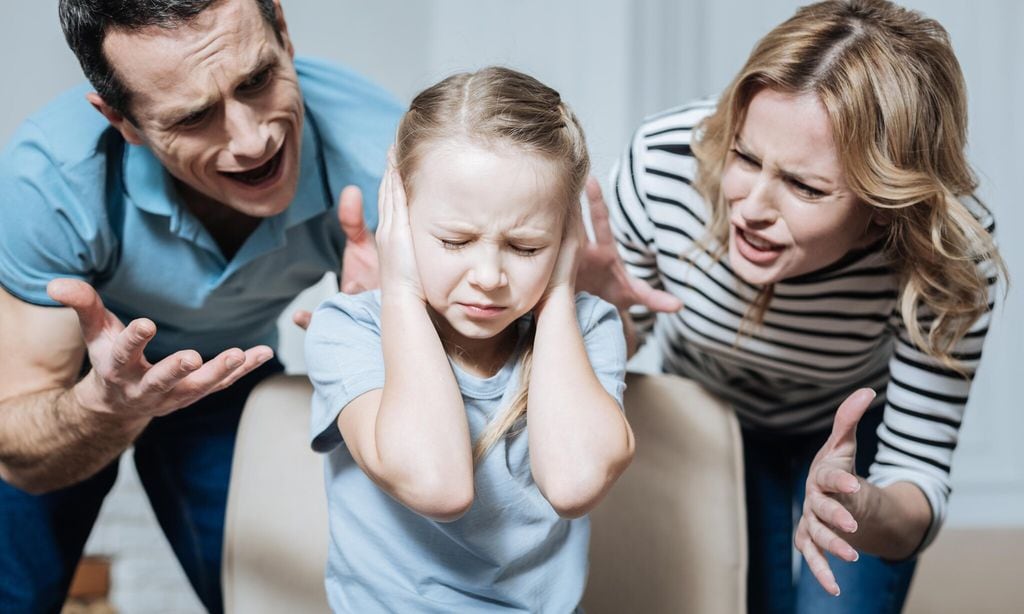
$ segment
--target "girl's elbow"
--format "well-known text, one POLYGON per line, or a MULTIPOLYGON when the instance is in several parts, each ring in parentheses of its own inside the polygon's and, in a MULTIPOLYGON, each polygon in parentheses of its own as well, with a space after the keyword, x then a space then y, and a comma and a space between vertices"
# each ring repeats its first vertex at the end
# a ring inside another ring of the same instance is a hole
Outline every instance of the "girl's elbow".
POLYGON ((631 452, 628 456, 603 468, 596 468, 585 475, 563 475, 562 479, 550 481, 542 491, 557 514, 564 518, 579 518, 591 511, 604 497, 632 458, 631 452))
POLYGON ((449 522, 459 519, 472 507, 475 495, 472 475, 459 477, 448 474, 431 478, 419 478, 416 484, 409 488, 403 502, 411 509, 421 515, 440 522, 449 522))

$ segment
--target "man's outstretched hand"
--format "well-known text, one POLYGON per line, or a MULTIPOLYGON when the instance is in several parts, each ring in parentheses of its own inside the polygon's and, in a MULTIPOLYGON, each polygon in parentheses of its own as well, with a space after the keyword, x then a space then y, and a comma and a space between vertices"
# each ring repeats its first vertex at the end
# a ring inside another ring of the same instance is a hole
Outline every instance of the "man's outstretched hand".
POLYGON ((156 325, 147 318, 135 319, 126 326, 112 313, 106 309, 94 288, 83 281, 72 279, 55 279, 47 285, 49 297, 75 311, 78 317, 92 369, 74 389, 77 400, 84 408, 109 414, 128 421, 140 421, 167 414, 186 406, 213 392, 226 388, 274 356, 270 347, 260 345, 246 350, 231 347, 205 363, 195 350, 181 350, 152 365, 144 356, 144 349, 156 333, 156 325))

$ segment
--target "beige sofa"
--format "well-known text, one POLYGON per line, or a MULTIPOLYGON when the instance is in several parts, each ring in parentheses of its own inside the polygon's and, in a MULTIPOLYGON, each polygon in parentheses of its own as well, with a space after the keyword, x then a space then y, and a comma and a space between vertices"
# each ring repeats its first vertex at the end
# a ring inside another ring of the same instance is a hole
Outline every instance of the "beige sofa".
MULTIPOLYGON (((592 516, 593 523, 590 577, 583 604, 588 614, 635 612, 690 612, 734 614, 745 611, 745 524, 738 425, 732 413, 694 384, 678 377, 629 374, 625 405, 638 442, 635 462, 592 516)), ((328 542, 322 459, 308 449, 307 439, 310 384, 302 377, 277 376, 261 384, 251 395, 240 426, 229 495, 223 572, 226 611, 243 614, 328 612, 322 581, 328 542)))
MULTIPOLYGON (((590 577, 583 604, 588 614, 646 612, 742 613, 745 608, 746 543, 739 434, 733 414, 691 382, 674 377, 629 374, 625 405, 637 439, 637 454, 633 464, 594 514, 590 577)), ((308 449, 307 439, 310 386, 304 377, 277 376, 261 384, 252 394, 240 427, 229 496, 223 573, 227 612, 250 614, 327 612, 323 579, 328 538, 321 458, 308 449)), ((905 612, 909 614, 998 613, 1024 611, 1024 582, 1018 578, 1024 541, 1023 529, 962 529, 948 526, 921 559, 905 612)))

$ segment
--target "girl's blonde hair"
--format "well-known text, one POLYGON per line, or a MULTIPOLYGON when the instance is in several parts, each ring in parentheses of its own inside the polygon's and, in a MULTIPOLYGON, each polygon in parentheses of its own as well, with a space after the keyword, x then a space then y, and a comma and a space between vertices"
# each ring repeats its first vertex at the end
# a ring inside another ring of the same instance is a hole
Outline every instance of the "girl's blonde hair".
MULTIPOLYGON (((888 230, 885 248, 890 255, 900 283, 900 311, 915 345, 950 368, 961 369, 952 354, 953 346, 989 307, 989 281, 977 265, 988 259, 1005 278, 1005 266, 989 233, 964 204, 974 199, 977 182, 964 156, 967 136, 966 87, 946 31, 937 22, 884 0, 829 0, 804 7, 761 39, 719 102, 716 112, 703 122, 693 149, 699 162, 696 186, 711 205, 710 238, 725 246, 729 230, 729 207, 721 191, 721 179, 727 157, 753 97, 764 88, 792 94, 815 93, 826 109, 839 159, 852 193, 864 204, 873 208, 888 230), (930 325, 917 319, 921 305, 937 315, 930 325)), ((754 319, 762 319, 772 288, 765 288, 754 319)))
MULTIPOLYGON (((432 145, 454 139, 487 147, 510 145, 526 153, 541 156, 558 166, 561 196, 558 200, 564 207, 563 218, 566 229, 579 222, 579 200, 590 166, 584 134, 578 119, 556 91, 525 74, 504 67, 488 67, 472 73, 454 74, 417 95, 398 126, 395 151, 396 167, 411 198, 415 190, 416 170, 432 145)), ((519 387, 510 404, 490 423, 474 446, 474 461, 480 460, 496 442, 525 420, 532 356, 532 326, 520 357, 519 387)))

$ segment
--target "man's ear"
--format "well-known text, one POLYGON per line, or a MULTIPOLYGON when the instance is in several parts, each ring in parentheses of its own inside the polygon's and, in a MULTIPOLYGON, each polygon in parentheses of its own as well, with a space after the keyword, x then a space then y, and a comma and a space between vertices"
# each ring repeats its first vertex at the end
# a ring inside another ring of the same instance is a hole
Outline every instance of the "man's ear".
POLYGON ((121 133, 125 141, 133 145, 143 145, 143 140, 137 128, 123 115, 119 112, 115 110, 96 92, 91 92, 85 95, 90 104, 107 119, 112 126, 121 133))
POLYGON ((274 0, 275 18, 279 32, 281 36, 283 44, 290 57, 294 58, 295 53, 293 45, 289 35, 286 22, 280 0, 274 0))

